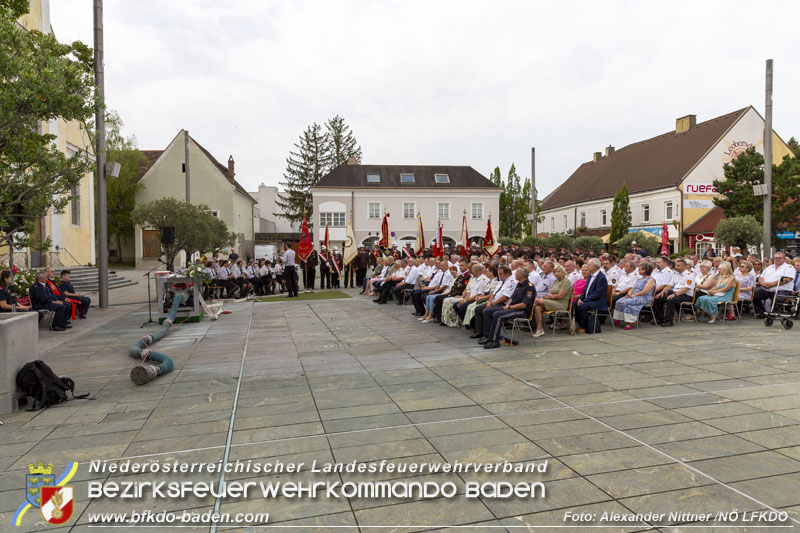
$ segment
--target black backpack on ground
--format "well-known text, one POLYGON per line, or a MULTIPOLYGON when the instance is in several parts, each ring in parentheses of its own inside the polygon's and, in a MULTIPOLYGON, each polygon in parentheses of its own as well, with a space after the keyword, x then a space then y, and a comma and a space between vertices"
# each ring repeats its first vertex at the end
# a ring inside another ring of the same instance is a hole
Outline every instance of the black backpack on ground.
POLYGON ((16 385, 25 395, 33 398, 33 404, 31 410, 36 410, 48 407, 55 404, 69 400, 67 392, 71 392, 73 398, 87 398, 90 394, 74 395, 75 384, 73 380, 67 377, 58 377, 49 366, 39 359, 35 361, 25 364, 16 377, 16 385), (39 408, 35 409, 38 402, 39 408))

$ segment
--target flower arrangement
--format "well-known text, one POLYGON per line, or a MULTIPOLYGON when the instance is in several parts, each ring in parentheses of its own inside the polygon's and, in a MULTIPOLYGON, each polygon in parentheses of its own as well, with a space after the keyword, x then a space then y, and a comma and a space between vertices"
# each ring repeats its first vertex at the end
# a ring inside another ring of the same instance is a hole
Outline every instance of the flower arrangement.
MULTIPOLYGON (((35 282, 36 271, 32 270, 28 270, 15 265, 14 268, 15 273, 14 280, 15 290, 18 297, 24 297, 28 296, 29 289, 35 282)), ((0 265, 0 271, 7 270, 9 269, 8 263, 2 262, 0 265)))
POLYGON ((206 286, 210 285, 211 279, 209 275, 204 271, 204 266, 192 263, 187 268, 187 273, 190 278, 202 280, 203 285, 206 286))

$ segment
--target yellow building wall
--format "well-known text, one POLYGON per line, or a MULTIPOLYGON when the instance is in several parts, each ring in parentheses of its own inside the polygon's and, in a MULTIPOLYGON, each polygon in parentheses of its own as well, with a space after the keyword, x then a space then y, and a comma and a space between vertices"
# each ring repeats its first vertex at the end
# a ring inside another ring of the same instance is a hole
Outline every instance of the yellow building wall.
MULTIPOLYGON (((49 266, 62 266, 83 265, 96 262, 95 253, 94 186, 92 173, 88 173, 82 179, 79 185, 80 207, 80 223, 76 225, 71 224, 71 205, 67 206, 61 214, 50 213, 44 217, 42 227, 42 240, 50 237, 53 242, 49 252, 43 254, 43 264, 49 266)), ((87 151, 90 159, 94 158, 93 149, 90 145, 90 139, 80 123, 73 121, 68 122, 60 119, 43 124, 43 131, 57 136, 57 147, 59 151, 70 154, 77 150, 87 151)), ((49 6, 48 0, 31 0, 30 11, 17 20, 26 30, 38 30, 46 33, 50 33, 49 6)), ((0 249, 0 256, 5 252, 0 249)))

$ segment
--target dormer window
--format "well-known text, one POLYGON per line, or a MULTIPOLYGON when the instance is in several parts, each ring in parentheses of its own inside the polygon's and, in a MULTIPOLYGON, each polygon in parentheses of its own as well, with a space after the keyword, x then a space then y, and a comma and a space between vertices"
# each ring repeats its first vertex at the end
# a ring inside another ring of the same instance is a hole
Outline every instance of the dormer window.
POLYGON ((406 184, 411 183, 415 183, 414 174, 410 173, 401 173, 400 176, 400 182, 406 184))
POLYGON ((367 173, 366 178, 367 183, 380 183, 381 179, 380 174, 368 174, 367 173))
POLYGON ((450 183, 449 176, 448 174, 436 174, 434 175, 435 179, 435 183, 438 184, 448 184, 450 183))

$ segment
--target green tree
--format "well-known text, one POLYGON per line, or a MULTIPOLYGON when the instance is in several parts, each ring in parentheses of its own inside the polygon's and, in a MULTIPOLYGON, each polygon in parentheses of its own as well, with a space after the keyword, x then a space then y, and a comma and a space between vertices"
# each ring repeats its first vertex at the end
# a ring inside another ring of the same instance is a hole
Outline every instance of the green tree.
POLYGON ((562 233, 550 233, 546 239, 543 242, 544 247, 548 250, 552 248, 555 252, 559 252, 563 248, 571 252, 574 248, 574 240, 569 235, 562 233))
POLYGON ((12 235, 16 246, 36 246, 40 237, 34 235, 35 222, 50 212, 61 212, 68 205, 73 189, 93 166, 87 154, 88 145, 70 157, 57 150, 54 135, 41 133, 44 123, 54 119, 83 122, 94 113, 94 84, 91 49, 77 41, 70 44, 60 44, 52 34, 23 30, 16 19, 26 12, 28 3, 18 0, 1 0, 0 5, 0 150, 0 246, 9 243, 12 235))
POLYGON ((713 184, 717 191, 723 195, 713 198, 714 205, 721 207, 726 218, 731 218, 737 216, 751 215, 761 224, 763 224, 763 216, 764 202, 763 197, 755 196, 753 192, 753 185, 764 183, 764 158, 762 154, 756 151, 754 147, 750 147, 735 159, 723 166, 724 178, 720 180, 714 180, 713 184))
POLYGON ((780 165, 773 166, 773 212, 772 216, 773 230, 800 231, 800 184, 800 159, 786 155, 780 165))
POLYGON ((174 227, 174 242, 170 244, 161 243, 162 254, 169 270, 174 270, 174 259, 182 249, 188 256, 197 251, 201 252, 215 250, 232 245, 235 241, 235 235, 229 231, 223 222, 208 212, 208 206, 191 204, 171 197, 165 197, 138 206, 133 213, 133 220, 136 224, 147 225, 159 228, 168 227, 174 227))
POLYGON ((305 215, 313 226, 313 216, 312 198, 310 190, 330 168, 331 155, 329 151, 329 144, 328 137, 320 125, 315 123, 306 129, 300 137, 299 142, 294 144, 295 148, 287 159, 287 168, 284 174, 284 181, 279 184, 284 188, 284 192, 279 194, 276 203, 282 212, 274 214, 285 218, 294 224, 302 221, 305 215))
POLYGON ((795 158, 800 158, 800 144, 795 137, 791 137, 787 144, 792 153, 795 158))
POLYGON ((337 115, 325 122, 325 127, 327 139, 327 151, 330 157, 328 170, 326 168, 326 173, 338 166, 346 163, 350 157, 354 157, 358 165, 362 160, 362 152, 350 128, 341 116, 337 115))
POLYGON ((632 220, 630 206, 630 202, 628 190, 624 181, 622 187, 614 196, 612 211, 611 215, 610 242, 616 242, 627 234, 628 230, 631 226, 632 220))
POLYGON ((582 236, 574 239, 574 246, 576 250, 581 249, 596 254, 600 253, 604 248, 604 244, 601 238, 596 236, 582 236))
POLYGON ((519 239, 531 233, 531 224, 528 218, 530 211, 531 184, 529 179, 522 179, 518 174, 513 163, 509 170, 507 178, 504 182, 497 166, 490 176, 490 180, 502 189, 499 200, 500 218, 499 234, 504 237, 519 239))
MULTIPOLYGON (((135 226, 132 216, 133 211, 130 207, 135 205, 135 194, 145 188, 139 181, 143 175, 146 157, 137 147, 137 142, 134 136, 126 137, 121 133, 124 123, 115 110, 107 110, 105 115, 106 131, 107 161, 119 163, 120 169, 119 176, 115 177, 107 174, 107 204, 108 238, 110 247, 113 239, 116 248, 119 253, 119 260, 124 262, 122 242, 123 238, 129 239, 133 237, 135 226)), ((93 139, 95 132, 93 118, 88 124, 87 128, 93 139)), ((95 176, 95 194, 98 189, 95 176)))
POLYGON ((720 243, 725 246, 735 246, 740 248, 744 254, 752 247, 754 248, 759 246, 763 239, 764 227, 752 216, 747 215, 743 216, 728 218, 720 221, 714 232, 715 238, 720 243))

